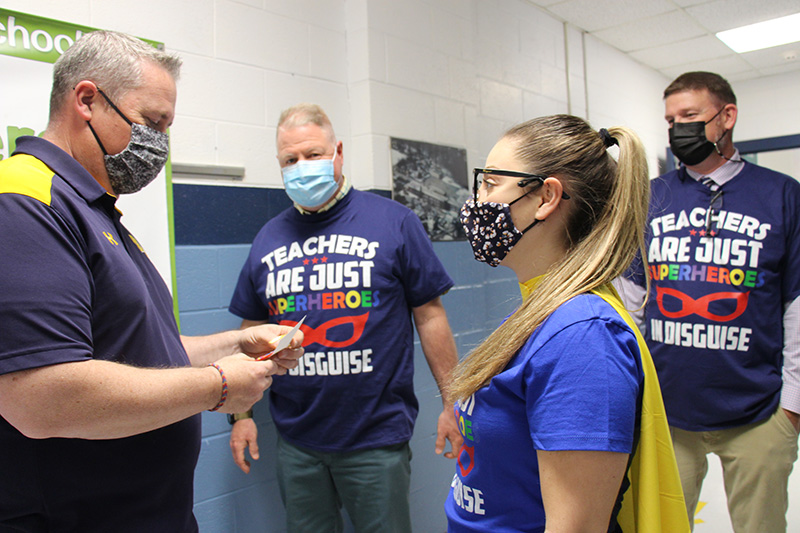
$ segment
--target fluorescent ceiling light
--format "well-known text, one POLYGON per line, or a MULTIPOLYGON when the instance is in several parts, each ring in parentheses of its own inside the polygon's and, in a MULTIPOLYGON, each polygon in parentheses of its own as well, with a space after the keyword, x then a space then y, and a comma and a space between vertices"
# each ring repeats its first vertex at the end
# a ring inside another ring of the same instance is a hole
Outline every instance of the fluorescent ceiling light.
POLYGON ((716 33, 716 36, 735 52, 742 53, 800 41, 800 13, 795 14, 737 28, 716 33))

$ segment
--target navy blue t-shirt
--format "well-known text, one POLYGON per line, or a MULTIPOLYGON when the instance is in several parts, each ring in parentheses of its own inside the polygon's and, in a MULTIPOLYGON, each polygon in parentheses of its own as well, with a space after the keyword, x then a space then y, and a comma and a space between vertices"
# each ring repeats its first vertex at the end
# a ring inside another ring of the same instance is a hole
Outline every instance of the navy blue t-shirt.
POLYGON ((303 326, 305 352, 298 368, 283 376, 275 376, 269 395, 273 419, 282 437, 297 445, 321 451, 349 451, 387 446, 410 440, 418 408, 413 386, 413 337, 411 308, 425 304, 447 291, 453 284, 436 255, 418 217, 407 207, 373 194, 352 190, 325 213, 302 215, 292 206, 268 222, 257 235, 241 273, 229 310, 243 319, 293 325, 307 315, 303 326))
MULTIPOLYGON (((657 371, 670 424, 689 431, 707 431, 739 426, 767 418, 778 406, 782 383, 783 307, 800 296, 800 184, 790 177, 746 162, 740 173, 721 187, 722 194, 711 205, 715 192, 689 177, 683 167, 652 181, 647 252, 652 285, 645 313, 648 343, 657 371)), ((644 287, 644 279, 640 267, 634 280, 644 287)))
MULTIPOLYGON (((50 142, 34 137, 21 137, 13 156, 0 162, 0 346, 0 374, 52 365, 100 359, 143 367, 176 367, 190 365, 173 316, 172 298, 160 276, 135 238, 122 226, 114 197, 108 194, 78 162, 50 142)), ((199 414, 170 426, 128 438, 109 440, 57 439, 30 440, 0 417, 0 526, 22 525, 33 531, 158 531, 191 532, 198 530, 193 514, 193 473, 199 451, 200 421, 199 414)))

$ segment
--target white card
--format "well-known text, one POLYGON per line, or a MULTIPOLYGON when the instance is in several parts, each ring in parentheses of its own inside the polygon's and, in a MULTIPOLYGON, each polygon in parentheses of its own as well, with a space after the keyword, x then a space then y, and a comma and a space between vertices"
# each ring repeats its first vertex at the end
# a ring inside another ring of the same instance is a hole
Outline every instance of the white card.
POLYGON ((307 315, 306 315, 286 334, 280 337, 275 349, 271 352, 264 355, 258 358, 258 360, 264 360, 268 359, 277 353, 284 349, 288 347, 292 339, 297 332, 304 321, 307 315))

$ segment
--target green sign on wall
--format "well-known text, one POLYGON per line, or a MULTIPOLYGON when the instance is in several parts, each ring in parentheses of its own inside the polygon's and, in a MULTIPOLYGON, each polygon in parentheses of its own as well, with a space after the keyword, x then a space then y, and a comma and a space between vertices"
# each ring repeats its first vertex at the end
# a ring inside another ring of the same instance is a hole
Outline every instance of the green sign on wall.
POLYGON ((94 28, 75 25, 22 13, 0 9, 0 54, 8 55, 42 62, 53 63, 84 33, 91 32, 94 28))
MULTIPOLYGON (((77 25, 19 12, 12 11, 0 8, 0 54, 49 63, 53 63, 82 35, 97 29, 92 27, 77 25)), ((163 48, 163 44, 153 41, 142 39, 157 48, 163 48)))

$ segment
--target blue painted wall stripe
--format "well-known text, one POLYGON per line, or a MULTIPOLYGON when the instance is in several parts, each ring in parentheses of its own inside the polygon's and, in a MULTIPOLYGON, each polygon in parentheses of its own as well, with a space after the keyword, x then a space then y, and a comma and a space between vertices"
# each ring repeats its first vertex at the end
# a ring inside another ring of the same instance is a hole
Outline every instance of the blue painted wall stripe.
MULTIPOLYGON (((205 245, 250 244, 264 223, 292 204, 282 188, 262 188, 207 185, 173 184, 173 192, 176 245, 205 245)), ((391 199, 391 191, 371 190, 369 191, 391 199)))

